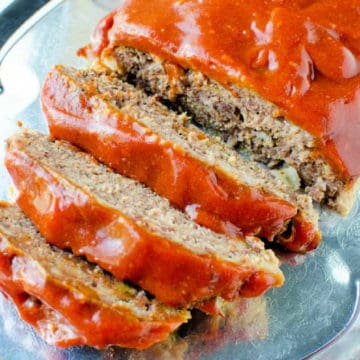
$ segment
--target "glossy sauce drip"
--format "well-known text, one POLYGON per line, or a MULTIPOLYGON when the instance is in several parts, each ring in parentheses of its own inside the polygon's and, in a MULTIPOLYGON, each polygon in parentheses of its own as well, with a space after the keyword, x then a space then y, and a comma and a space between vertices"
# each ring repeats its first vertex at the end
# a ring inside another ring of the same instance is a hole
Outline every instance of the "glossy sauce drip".
MULTIPOLYGON (((84 344, 84 340, 80 337, 70 324, 61 316, 52 309, 26 293, 22 291, 16 285, 11 278, 5 277, 1 277, 0 284, 1 291, 5 293, 7 298, 11 300, 15 305, 19 314, 22 319, 32 326, 47 343, 62 348, 84 344)), ((6 316, 4 321, 7 321, 6 316)))
MULTIPOLYGON (((288 222, 292 222, 293 237, 283 242, 286 247, 294 251, 304 252, 315 248, 320 240, 320 235, 316 227, 301 214, 297 214, 298 210, 295 205, 261 189, 237 181, 219 168, 205 163, 189 154, 182 148, 164 139, 141 123, 137 118, 133 118, 122 111, 109 108, 104 101, 94 101, 92 83, 82 87, 83 91, 81 94, 70 90, 71 86, 69 78, 54 70, 45 81, 42 93, 43 110, 47 117, 50 132, 53 137, 66 140, 89 152, 101 161, 121 173, 145 184, 162 196, 166 197, 172 204, 188 213, 192 220, 217 232, 242 239, 244 235, 256 235, 271 241, 285 230, 288 222)), ((201 137, 204 133, 198 132, 196 136, 201 137)), ((186 128, 181 129, 185 132, 186 128)))
POLYGON ((103 306, 88 300, 82 292, 71 291, 71 286, 66 286, 58 281, 47 278, 45 282, 39 282, 37 278, 46 277, 41 268, 25 257, 18 256, 12 257, 4 253, 0 253, 0 291, 4 292, 15 304, 21 317, 36 329, 43 339, 49 343, 64 348, 77 345, 88 345, 103 349, 110 344, 118 344, 122 346, 143 349, 158 341, 162 340, 181 323, 181 319, 169 319, 168 324, 165 320, 151 323, 133 318, 131 313, 122 314, 108 306, 103 306), (14 260, 19 263, 14 266, 14 260))
POLYGON ((22 319, 34 327, 42 338, 49 343, 61 347, 80 345, 88 345, 103 349, 111 344, 142 349, 164 339, 182 323, 188 319, 187 313, 182 311, 168 313, 157 304, 150 302, 135 290, 123 293, 122 286, 110 281, 107 286, 113 286, 115 296, 107 301, 98 277, 104 275, 94 270, 83 262, 66 255, 52 254, 46 248, 45 241, 32 236, 33 232, 23 225, 23 220, 15 213, 10 211, 1 213, 1 208, 12 207, 6 203, 0 203, 0 291, 7 295, 15 304, 22 319), (21 225, 15 227, 6 223, 13 220, 12 213, 21 225), (54 256, 61 256, 61 266, 55 261, 54 256), (38 254, 28 250, 32 244, 38 254))
POLYGON ((198 1, 150 0, 145 3, 140 0, 128 0, 116 11, 108 15, 99 25, 93 36, 93 51, 98 54, 107 46, 121 44, 147 51, 186 67, 198 69, 227 87, 232 83, 250 88, 279 107, 282 115, 312 134, 317 140, 317 149, 328 160, 344 179, 349 180, 360 175, 360 75, 360 4, 358 0, 300 0, 294 1, 274 0, 270 1, 220 0, 198 1))
POLYGON ((126 215, 100 202, 96 198, 77 186, 68 187, 42 165, 24 153, 13 149, 6 154, 6 165, 19 191, 18 203, 22 209, 38 227, 40 232, 46 236, 48 242, 60 248, 71 248, 74 254, 86 256, 90 262, 96 263, 120 279, 125 279, 137 284, 157 297, 160 301, 170 305, 184 307, 219 295, 228 300, 232 300, 239 295, 248 296, 258 296, 273 286, 280 286, 284 280, 282 274, 263 271, 244 265, 220 259, 211 254, 197 254, 178 244, 137 224, 126 215), (178 271, 180 266, 183 271, 178 271))

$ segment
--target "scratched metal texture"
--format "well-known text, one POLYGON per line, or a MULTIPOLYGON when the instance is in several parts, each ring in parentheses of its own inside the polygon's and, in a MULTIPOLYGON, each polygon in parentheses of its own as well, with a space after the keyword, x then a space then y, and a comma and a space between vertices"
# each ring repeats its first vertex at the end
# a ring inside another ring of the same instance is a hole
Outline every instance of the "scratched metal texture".
MULTIPOLYGON (((268 292, 264 298, 246 301, 224 319, 217 321, 208 318, 195 320, 182 330, 177 340, 143 353, 112 348, 102 352, 87 348, 74 348, 66 350, 58 350, 43 343, 27 325, 20 321, 13 306, 0 295, 0 358, 4 360, 21 359, 117 359, 193 359, 197 358, 226 360, 239 359, 300 359, 311 356, 312 360, 338 359, 345 360, 360 359, 360 323, 358 314, 360 242, 360 211, 359 200, 350 215, 345 219, 335 214, 323 210, 321 216, 321 226, 324 236, 323 242, 315 252, 307 256, 282 255, 283 267, 286 278, 284 287, 268 292)), ((40 109, 39 96, 42 81, 48 70, 56 63, 78 66, 85 64, 75 56, 76 49, 89 41, 89 35, 95 24, 108 10, 114 2, 110 1, 70 0, 55 0, 49 2, 43 10, 35 16, 36 25, 33 20, 24 25, 28 29, 22 37, 21 30, 16 35, 17 40, 13 48, 8 47, 0 68, 0 77, 5 90, 0 96, 0 199, 10 199, 10 180, 3 165, 5 139, 17 130, 20 119, 26 127, 47 131, 46 123, 40 109)), ((4 49, 0 56, 5 54, 4 49)))

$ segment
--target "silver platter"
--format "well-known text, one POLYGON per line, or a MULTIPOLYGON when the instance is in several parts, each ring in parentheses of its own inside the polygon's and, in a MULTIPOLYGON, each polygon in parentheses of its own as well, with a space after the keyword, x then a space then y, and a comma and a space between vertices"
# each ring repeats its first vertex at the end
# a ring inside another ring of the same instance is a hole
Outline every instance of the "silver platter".
MULTIPOLYGON (((359 281, 360 277, 360 210, 358 201, 354 209, 346 219, 322 209, 321 226, 324 236, 321 246, 314 253, 307 256, 282 255, 283 267, 286 278, 285 287, 268 292, 264 298, 239 301, 225 319, 212 319, 199 316, 183 329, 177 338, 143 353, 113 348, 101 352, 88 348, 74 348, 63 351, 47 346, 27 325, 20 321, 13 306, 0 295, 0 358, 4 360, 21 359, 27 360, 48 359, 193 359, 197 358, 226 360, 241 359, 327 359, 360 359, 359 281)), ((39 94, 44 76, 55 63, 78 66, 85 65, 74 55, 77 49, 88 42, 90 34, 96 23, 112 5, 113 1, 67 0, 52 0, 17 31, 0 52, 0 76, 4 89, 0 97, 0 198, 7 199, 13 197, 10 180, 3 165, 5 139, 17 130, 19 119, 27 127, 47 131, 46 124, 39 105, 39 94)))

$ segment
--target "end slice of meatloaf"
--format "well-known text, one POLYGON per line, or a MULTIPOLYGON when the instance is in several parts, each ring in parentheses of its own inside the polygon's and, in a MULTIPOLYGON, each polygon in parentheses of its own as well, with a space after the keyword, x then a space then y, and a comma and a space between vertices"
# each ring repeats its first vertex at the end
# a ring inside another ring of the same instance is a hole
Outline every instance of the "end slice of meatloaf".
POLYGON ((262 242, 252 236, 239 241, 213 232, 196 224, 181 212, 171 207, 167 201, 136 181, 114 173, 90 156, 62 141, 50 141, 47 136, 35 132, 25 131, 9 138, 6 157, 6 165, 19 191, 18 204, 33 221, 50 244, 66 249, 71 248, 76 255, 85 255, 90 262, 96 263, 119 278, 131 281, 146 289, 164 303, 176 306, 189 306, 219 296, 231 301, 240 295, 247 296, 260 295, 270 287, 283 285, 283 276, 279 268, 279 263, 272 250, 265 250, 262 242))
POLYGON ((22 317, 37 329, 40 335, 44 335, 44 339, 59 346, 86 345, 102 348, 112 345, 141 349, 145 348, 164 339, 181 324, 189 319, 190 315, 186 310, 171 309, 155 300, 150 300, 144 292, 133 288, 105 273, 96 266, 91 265, 86 261, 71 254, 55 248, 46 243, 31 222, 16 206, 0 202, 0 290, 13 299, 22 317), (59 328, 51 336, 51 331, 44 328, 51 320, 53 329, 59 328))
POLYGON ((0 280, 0 285, 1 291, 5 294, 6 298, 14 304, 21 319, 30 325, 47 344, 61 348, 66 348, 84 344, 83 335, 75 328, 58 312, 46 304, 42 302, 37 298, 30 295, 21 289, 10 279, 0 280))
POLYGON ((120 44, 104 50, 99 58, 101 62, 113 70, 118 71, 122 78, 165 101, 180 112, 185 111, 190 115, 195 122, 216 133, 230 144, 247 152, 253 160, 259 161, 273 168, 278 168, 285 165, 295 169, 301 181, 301 186, 315 201, 329 206, 344 215, 348 213, 354 204, 356 191, 359 185, 359 180, 339 177, 339 175, 317 149, 316 139, 310 134, 285 118, 277 107, 249 89, 232 85, 227 88, 197 70, 185 68, 151 54, 129 47, 125 47, 120 44))
POLYGON ((56 138, 66 140, 90 152, 98 159, 124 175, 131 177, 145 184, 161 195, 165 197, 175 206, 186 211, 195 221, 216 231, 232 235, 236 234, 255 235, 270 241, 274 239, 293 251, 305 252, 316 248, 320 240, 320 233, 317 226, 317 214, 312 207, 311 198, 305 195, 299 195, 284 185, 263 168, 244 159, 235 151, 191 125, 186 115, 178 115, 141 91, 118 79, 115 73, 103 71, 81 70, 56 66, 49 74, 44 83, 42 94, 43 109, 47 117, 51 135, 56 138))
MULTIPOLYGON (((61 348, 65 348, 84 344, 84 342, 82 334, 68 322, 66 318, 45 303, 41 301, 37 298, 24 291, 22 287, 17 284, 8 274, 3 272, 4 273, 0 273, 0 291, 5 295, 6 299, 12 302, 15 306, 20 317, 32 327, 44 341, 50 345, 61 348)), ((1 266, 1 271, 3 271, 3 266, 1 266)))

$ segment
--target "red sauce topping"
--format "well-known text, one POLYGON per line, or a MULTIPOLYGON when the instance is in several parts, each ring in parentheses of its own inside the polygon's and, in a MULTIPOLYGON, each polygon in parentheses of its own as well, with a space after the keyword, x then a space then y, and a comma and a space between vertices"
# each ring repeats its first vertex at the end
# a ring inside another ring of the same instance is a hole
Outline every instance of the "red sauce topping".
POLYGON ((250 88, 282 109, 282 114, 299 126, 314 135, 318 142, 318 149, 344 178, 349 179, 360 176, 360 143, 358 139, 360 133, 360 2, 356 0, 271 0, 265 1, 249 0, 190 0, 186 1, 162 0, 128 0, 100 23, 94 34, 93 49, 98 55, 103 48, 119 43, 153 53, 183 66, 198 69, 226 86, 231 83, 250 88))
POLYGON ((88 86, 82 86, 82 92, 74 91, 74 85, 66 75, 62 75, 60 66, 51 71, 46 80, 42 92, 42 103, 44 112, 47 118, 51 135, 56 138, 66 140, 88 151, 101 161, 107 164, 120 173, 142 182, 159 194, 169 199, 172 204, 188 213, 192 219, 202 225, 229 236, 242 238, 242 235, 256 235, 271 240, 285 230, 287 221, 292 220, 293 225, 291 237, 282 242, 286 247, 294 251, 304 252, 315 249, 320 240, 320 235, 315 225, 298 213, 296 206, 260 189, 239 182, 215 166, 211 166, 188 154, 181 148, 160 137, 136 119, 119 110, 109 107, 105 101, 94 100, 91 81, 88 86))
MULTIPOLYGON (((22 319, 34 327, 44 340, 59 347, 66 347, 78 345, 88 345, 100 348, 105 348, 111 344, 138 349, 144 349, 164 339, 187 319, 186 314, 181 312, 172 314, 160 313, 146 317, 137 316, 136 309, 132 311, 120 303, 102 302, 98 295, 85 281, 84 286, 77 287, 78 279, 74 279, 74 283, 69 282, 69 280, 49 274, 31 255, 24 254, 22 248, 12 244, 12 236, 0 229, 0 291, 6 294, 15 304, 22 319)), ((15 242, 22 242, 21 234, 18 238, 15 242)), ((139 299, 135 304, 141 304, 139 299)), ((2 203, 0 207, 7 206, 2 203)), ((145 305, 140 311, 144 311, 145 305)), ((63 270, 58 269, 59 273, 63 270)))
MULTIPOLYGON (((0 268, 2 272, 0 273, 0 289, 15 305, 21 318, 35 328, 41 337, 48 343, 62 348, 79 345, 84 343, 80 336, 73 327, 69 324, 67 320, 51 308, 29 295, 20 288, 12 278, 12 276, 7 274, 8 271, 3 272, 4 271, 3 266, 7 261, 9 264, 9 259, 0 253, 0 268)), ((6 271, 9 266, 7 263, 6 271)))
POLYGON ((126 312, 117 311, 108 306, 103 306, 87 300, 82 293, 78 293, 58 284, 56 280, 48 279, 37 265, 32 263, 27 258, 16 255, 12 256, 5 253, 0 252, 0 291, 4 292, 15 304, 22 319, 34 327, 42 338, 49 343, 63 348, 78 345, 89 345, 99 348, 104 348, 111 344, 118 344, 122 346, 143 349, 155 343, 164 339, 186 319, 177 318, 154 321, 143 321, 134 318, 126 312))
POLYGON ((46 238, 48 242, 61 248, 71 248, 74 254, 85 256, 91 262, 96 263, 120 279, 125 279, 137 284, 157 297, 160 301, 173 306, 187 306, 219 295, 227 300, 234 300, 239 294, 246 296, 258 296, 271 287, 283 285, 283 277, 281 273, 261 271, 252 266, 219 259, 210 254, 198 254, 139 225, 125 214, 107 206, 81 188, 68 186, 44 167, 19 149, 11 148, 6 155, 6 165, 19 192, 18 203, 21 208, 30 218, 46 238))

